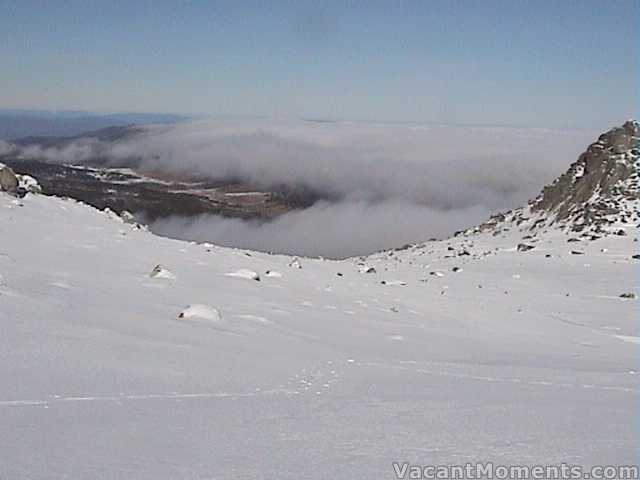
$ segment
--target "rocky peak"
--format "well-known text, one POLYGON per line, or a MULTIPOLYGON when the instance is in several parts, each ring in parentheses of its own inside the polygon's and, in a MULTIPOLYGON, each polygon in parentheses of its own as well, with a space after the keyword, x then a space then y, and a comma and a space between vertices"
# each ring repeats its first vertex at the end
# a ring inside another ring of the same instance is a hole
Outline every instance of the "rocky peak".
POLYGON ((638 181, 640 145, 640 126, 638 122, 630 120, 620 127, 614 128, 603 134, 572 164, 568 170, 549 186, 545 187, 541 193, 531 204, 531 211, 553 215, 554 222, 567 222, 573 231, 580 231, 586 228, 598 229, 617 222, 638 221, 638 206, 636 201, 640 199, 638 181))
POLYGON ((634 120, 629 120, 620 127, 616 127, 600 135, 597 141, 591 144, 567 170, 551 184, 545 187, 537 198, 529 202, 529 206, 494 215, 486 222, 474 229, 460 232, 466 234, 489 230, 496 234, 506 229, 514 228, 532 233, 554 226, 569 232, 579 232, 588 237, 595 234, 620 233, 620 228, 637 225, 640 221, 640 192, 639 188, 640 158, 640 124, 634 120))

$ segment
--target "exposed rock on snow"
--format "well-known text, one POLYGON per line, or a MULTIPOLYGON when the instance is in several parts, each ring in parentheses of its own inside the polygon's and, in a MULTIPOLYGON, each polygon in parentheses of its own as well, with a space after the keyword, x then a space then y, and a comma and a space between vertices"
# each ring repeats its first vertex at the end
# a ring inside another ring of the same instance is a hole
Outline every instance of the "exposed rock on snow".
POLYGON ((18 179, 12 169, 1 163, 0 164, 0 191, 4 191, 13 194, 15 194, 19 185, 18 179))
POLYGON ((517 251, 522 252, 526 252, 531 250, 535 248, 535 246, 531 245, 523 244, 525 243, 521 243, 517 245, 517 251))
POLYGON ((629 299, 636 299, 637 297, 637 295, 633 292, 625 292, 620 295, 620 298, 629 299))
MULTIPOLYGON (((554 226, 566 232, 582 232, 586 239, 596 240, 607 234, 627 234, 622 225, 635 228, 640 218, 640 146, 640 127, 637 121, 630 120, 621 127, 616 127, 601 135, 597 141, 591 145, 565 173, 543 189, 538 197, 530 202, 529 206, 494 215, 479 227, 462 232, 465 236, 484 231, 492 231, 496 235, 514 228, 528 234, 554 226)), ((572 238, 567 241, 580 241, 572 238)))
POLYGON ((542 194, 533 202, 532 212, 554 212, 556 221, 571 221, 573 230, 580 231, 587 227, 596 227, 610 224, 613 216, 620 218, 632 213, 637 217, 637 212, 626 212, 621 200, 640 200, 638 185, 638 166, 639 156, 638 143, 640 138, 638 121, 628 121, 621 127, 615 128, 601 135, 598 140, 590 146, 568 170, 551 185, 544 188, 542 194))
POLYGON ((194 304, 181 311, 178 315, 178 319, 185 320, 203 320, 215 322, 219 322, 222 318, 221 313, 215 308, 211 306, 202 304, 194 304))
POLYGON ((283 275, 279 272, 271 270, 267 270, 265 273, 265 277, 276 278, 281 278, 282 276, 283 275))
POLYGON ((247 269, 240 269, 236 271, 229 273, 226 274, 227 276, 241 278, 248 279, 256 281, 260 281, 260 277, 258 273, 254 271, 247 269))
POLYGON ((298 258, 295 258, 287 265, 292 268, 301 269, 302 267, 302 266, 298 258))
POLYGON ((172 272, 161 265, 157 264, 149 275, 151 278, 164 279, 172 280, 176 278, 172 272))

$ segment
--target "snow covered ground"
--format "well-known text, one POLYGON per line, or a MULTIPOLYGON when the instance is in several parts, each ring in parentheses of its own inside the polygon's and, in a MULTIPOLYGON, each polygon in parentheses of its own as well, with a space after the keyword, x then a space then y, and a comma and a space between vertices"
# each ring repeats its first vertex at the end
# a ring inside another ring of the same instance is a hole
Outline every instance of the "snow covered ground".
POLYGON ((366 479, 395 478, 392 461, 433 464, 493 461, 502 464, 572 463, 581 465, 638 463, 639 337, 637 299, 620 299, 619 294, 638 291, 637 230, 593 241, 568 243, 566 234, 549 232, 527 253, 515 250, 521 237, 514 233, 473 235, 345 261, 298 260, 302 268, 292 268, 290 258, 160 238, 74 201, 30 195, 20 201, 0 193, 0 479, 366 479), (172 275, 149 276, 157 264, 172 275))

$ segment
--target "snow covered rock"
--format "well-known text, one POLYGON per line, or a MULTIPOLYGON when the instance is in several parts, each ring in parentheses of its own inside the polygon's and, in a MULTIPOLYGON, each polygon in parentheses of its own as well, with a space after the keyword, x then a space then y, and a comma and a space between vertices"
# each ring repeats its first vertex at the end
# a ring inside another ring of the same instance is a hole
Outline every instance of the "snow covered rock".
POLYGON ((375 267, 366 265, 362 265, 361 267, 360 265, 359 272, 362 273, 368 274, 372 274, 376 273, 376 271, 375 267))
POLYGON ((299 259, 295 258, 287 265, 291 268, 301 269, 302 267, 301 263, 300 263, 299 259))
POLYGON ((265 273, 266 278, 267 277, 274 278, 281 278, 282 276, 283 275, 279 272, 271 270, 267 270, 265 273))
POLYGON ((111 209, 111 208, 107 207, 102 210, 103 214, 107 216, 108 218, 119 221, 119 222, 124 223, 123 219, 115 212, 111 209))
POLYGON ((26 175, 18 174, 16 176, 18 180, 18 188, 23 190, 28 193, 37 194, 42 194, 42 188, 36 179, 30 175, 26 175))
POLYGON ((176 278, 172 272, 161 265, 157 264, 149 275, 152 278, 172 280, 176 278))
POLYGON ((14 194, 17 190, 19 186, 19 182, 17 177, 11 168, 5 165, 0 163, 0 191, 5 191, 9 193, 14 194))
POLYGON ((248 279, 256 281, 260 281, 260 277, 258 273, 254 271, 247 269, 240 269, 236 271, 229 273, 226 274, 227 276, 241 278, 248 279))
POLYGON ((127 210, 123 210, 120 214, 120 218, 126 223, 135 223, 135 219, 133 214, 127 210))
POLYGON ((211 306, 203 304, 193 304, 181 311, 178 315, 178 319, 183 320, 203 320, 215 322, 218 322, 222 320, 222 315, 217 309, 211 306))

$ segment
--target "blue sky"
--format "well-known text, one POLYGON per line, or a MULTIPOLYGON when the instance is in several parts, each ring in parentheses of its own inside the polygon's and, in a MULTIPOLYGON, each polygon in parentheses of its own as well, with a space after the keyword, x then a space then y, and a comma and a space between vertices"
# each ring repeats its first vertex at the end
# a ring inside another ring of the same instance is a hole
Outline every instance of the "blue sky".
POLYGON ((609 127, 637 114, 638 54, 638 1, 600 1, 375 1, 275 2, 263 1, 63 1, 0 0, 0 62, 0 107, 256 115, 366 120, 578 127, 609 127))

